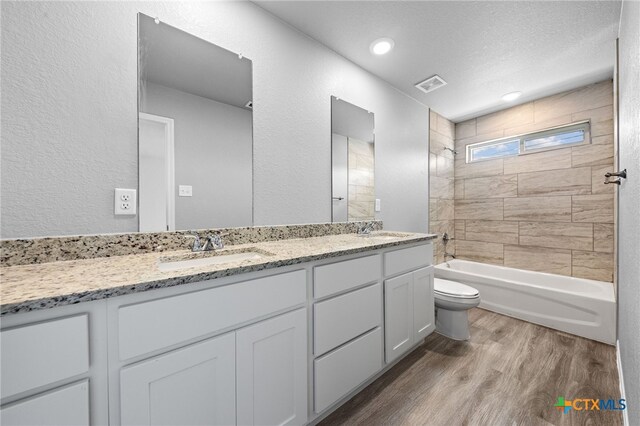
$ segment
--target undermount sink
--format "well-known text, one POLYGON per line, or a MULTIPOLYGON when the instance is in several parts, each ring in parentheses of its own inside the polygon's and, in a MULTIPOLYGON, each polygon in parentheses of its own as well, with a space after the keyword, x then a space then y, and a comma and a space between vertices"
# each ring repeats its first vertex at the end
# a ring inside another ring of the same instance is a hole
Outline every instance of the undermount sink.
POLYGON ((384 232, 373 232, 369 234, 360 235, 360 237, 366 238, 377 239, 394 239, 403 238, 408 236, 411 235, 406 233, 384 232))
POLYGON ((245 249, 200 252, 161 258, 158 265, 159 271, 173 271, 190 268, 215 265, 239 262, 250 260, 258 260, 268 256, 272 256, 274 254, 255 248, 247 248, 245 249))

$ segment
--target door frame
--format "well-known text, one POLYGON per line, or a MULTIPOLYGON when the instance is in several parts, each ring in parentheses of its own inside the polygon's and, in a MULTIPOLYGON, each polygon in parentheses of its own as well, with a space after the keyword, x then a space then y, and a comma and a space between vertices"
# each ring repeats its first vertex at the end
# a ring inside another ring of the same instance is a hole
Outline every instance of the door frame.
MULTIPOLYGON (((165 171, 167 179, 167 204, 166 209, 167 225, 165 231, 175 231, 175 154, 174 119, 147 113, 139 112, 139 120, 145 120, 157 123, 163 124, 165 129, 165 160, 165 171)), ((139 122, 138 125, 138 147, 140 144, 140 139, 139 122)), ((140 215, 138 215, 138 225, 140 230, 140 215)), ((139 174, 140 167, 137 169, 139 174)))

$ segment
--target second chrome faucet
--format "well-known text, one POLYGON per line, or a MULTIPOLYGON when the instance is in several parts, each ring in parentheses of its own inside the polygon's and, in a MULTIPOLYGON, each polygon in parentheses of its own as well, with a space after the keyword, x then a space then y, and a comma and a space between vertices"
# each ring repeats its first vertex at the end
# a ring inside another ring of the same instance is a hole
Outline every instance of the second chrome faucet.
POLYGON ((192 252, 211 251, 220 249, 224 248, 224 242, 222 237, 229 234, 211 234, 206 237, 204 244, 201 243, 201 239, 195 232, 194 235, 187 235, 186 238, 193 238, 194 240, 191 250, 192 252))

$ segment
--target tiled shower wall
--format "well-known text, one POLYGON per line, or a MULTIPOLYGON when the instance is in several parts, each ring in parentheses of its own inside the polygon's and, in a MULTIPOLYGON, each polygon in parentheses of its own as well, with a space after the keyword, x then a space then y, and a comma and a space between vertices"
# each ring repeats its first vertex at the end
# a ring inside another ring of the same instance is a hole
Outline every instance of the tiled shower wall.
MULTIPOLYGON (((430 154, 429 173, 430 177, 429 222, 429 232, 439 234, 438 238, 434 244, 434 260, 436 264, 444 262, 444 248, 441 236, 445 231, 453 238, 455 233, 454 210, 454 154, 445 148, 454 149, 454 138, 455 128, 454 124, 435 112, 430 111, 430 143, 429 148, 430 154)), ((447 252, 455 253, 455 241, 450 241, 447 246, 447 252)))
POLYGON ((455 216, 456 256, 460 258, 524 269, 612 282, 614 267, 614 185, 603 185, 604 174, 614 168, 613 88, 611 81, 604 81, 455 124, 455 147, 459 153, 455 161, 455 216), (465 163, 465 148, 467 144, 536 131, 586 119, 591 120, 591 144, 469 164, 465 163))
POLYGON ((375 214, 374 209, 375 205, 374 170, 374 144, 369 142, 360 141, 352 138, 348 138, 348 221, 358 221, 375 220, 375 214))

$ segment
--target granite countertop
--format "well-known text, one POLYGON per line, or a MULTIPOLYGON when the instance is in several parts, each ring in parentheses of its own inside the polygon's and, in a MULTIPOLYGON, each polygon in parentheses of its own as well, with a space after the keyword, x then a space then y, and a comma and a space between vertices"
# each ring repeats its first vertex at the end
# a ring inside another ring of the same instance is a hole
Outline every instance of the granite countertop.
POLYGON ((227 262, 219 264, 200 266, 170 271, 161 271, 158 264, 165 260, 185 260, 195 257, 189 250, 169 251, 89 259, 61 261, 35 264, 0 267, 0 315, 25 312, 102 299, 155 289, 269 269, 411 243, 432 240, 437 236, 433 234, 399 233, 383 231, 372 233, 370 237, 362 237, 355 234, 345 234, 306 238, 300 238, 234 245, 215 252, 195 253, 196 257, 203 256, 216 256, 225 252, 240 253, 249 251, 262 254, 259 258, 227 262))

